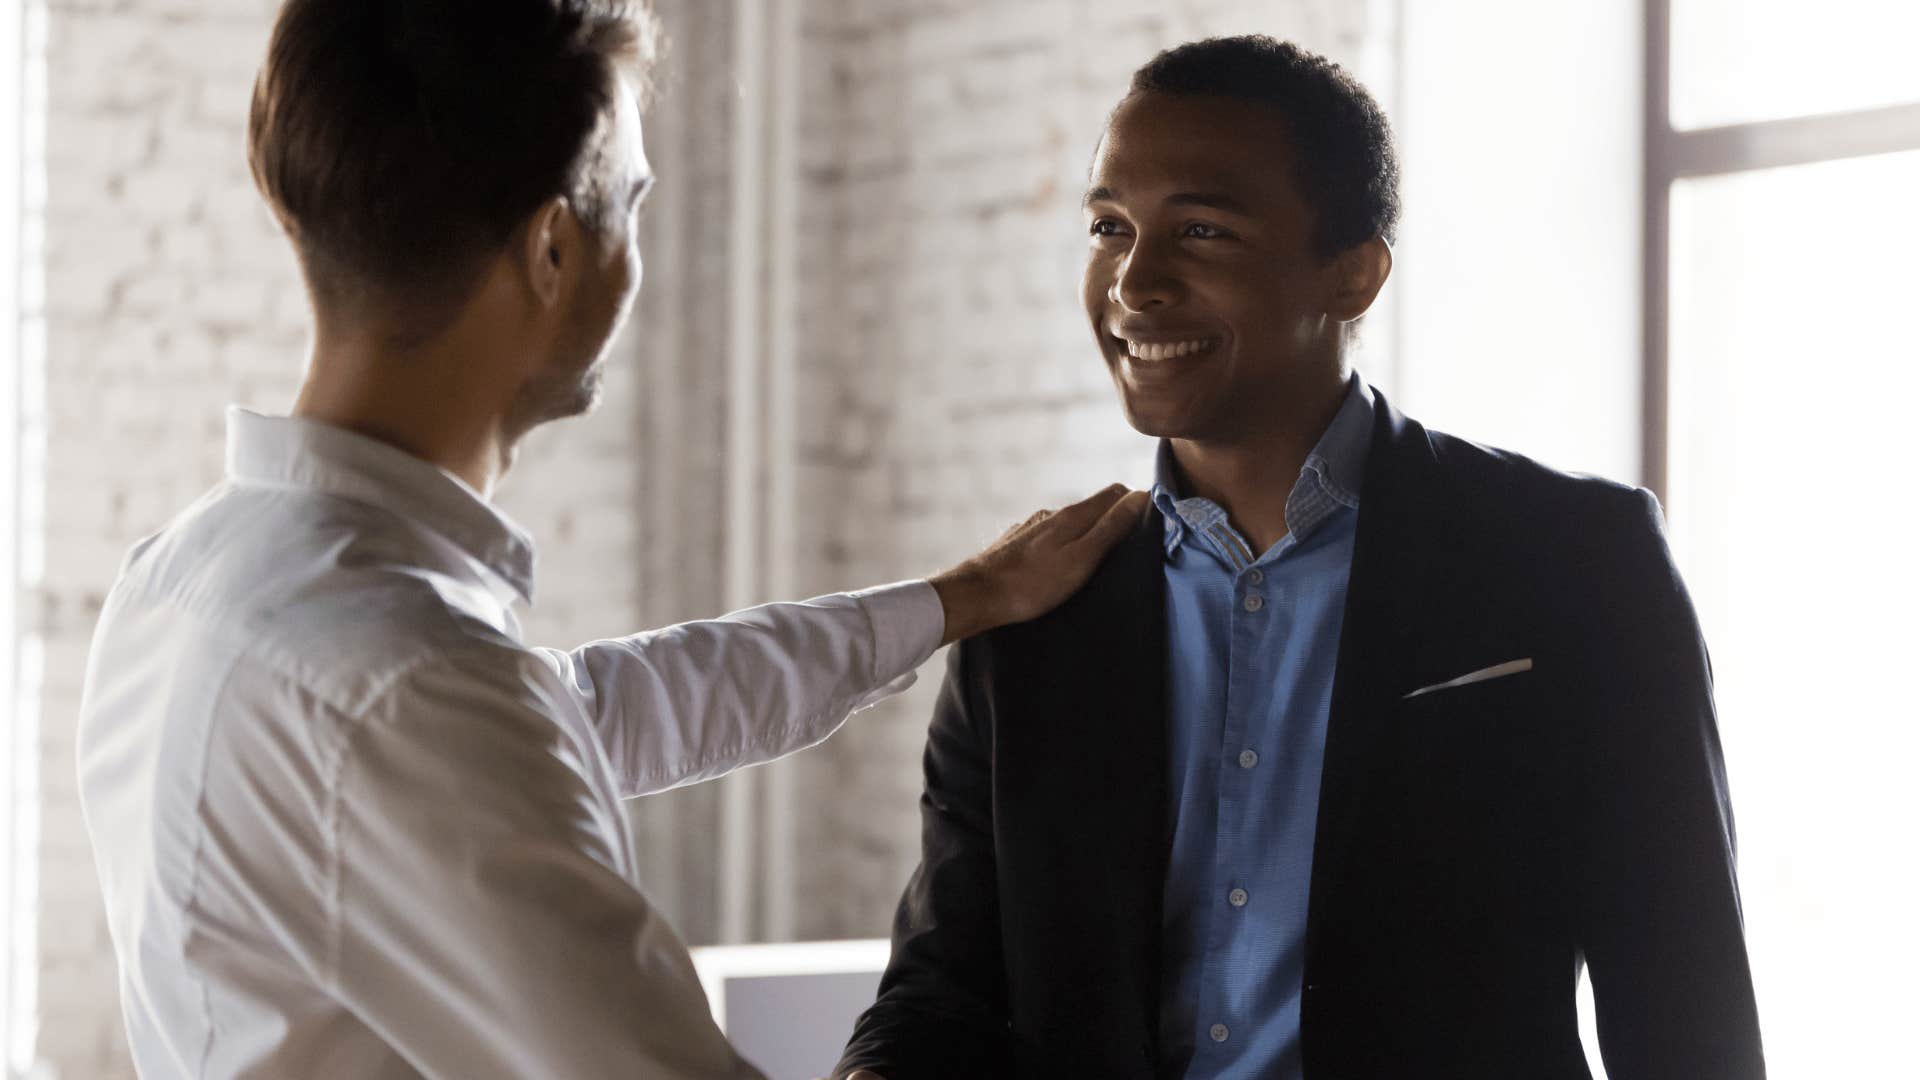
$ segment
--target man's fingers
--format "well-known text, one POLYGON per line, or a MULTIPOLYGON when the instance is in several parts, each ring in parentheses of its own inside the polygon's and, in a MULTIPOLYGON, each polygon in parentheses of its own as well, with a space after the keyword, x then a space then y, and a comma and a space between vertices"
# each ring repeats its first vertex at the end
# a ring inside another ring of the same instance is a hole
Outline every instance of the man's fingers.
POLYGON ((1063 542, 1075 540, 1093 526, 1127 491, 1124 485, 1116 483, 1100 490, 1088 497, 1054 512, 1049 521, 1049 530, 1063 542))
POLYGON ((1097 551, 1103 553, 1109 550, 1128 534, 1137 523, 1149 500, 1147 491, 1129 491, 1113 502, 1084 535, 1074 541, 1075 545, 1090 545, 1097 551))
POLYGON ((1043 509, 1035 512, 1025 519, 1009 527, 989 546, 989 550, 1003 545, 1035 528, 1039 523, 1047 519, 1053 512, 1049 510, 1043 509))
POLYGON ((1129 531, 1146 505, 1149 495, 1116 484, 1056 512, 1036 514, 979 555, 931 580, 948 618, 943 644, 1012 622, 1023 622, 1051 610, 1086 581, 1100 559, 1129 531))

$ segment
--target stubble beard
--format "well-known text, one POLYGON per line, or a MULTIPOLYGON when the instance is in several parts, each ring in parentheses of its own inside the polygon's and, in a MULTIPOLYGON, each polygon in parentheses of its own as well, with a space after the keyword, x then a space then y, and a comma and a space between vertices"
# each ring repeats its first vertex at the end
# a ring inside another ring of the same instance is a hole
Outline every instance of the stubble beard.
POLYGON ((591 363, 586 369, 539 377, 526 383, 516 398, 505 426, 508 442, 515 442, 536 427, 554 421, 587 414, 597 406, 603 391, 603 373, 599 363, 591 363))
POLYGON ((570 378, 540 379, 522 388, 503 427, 499 452, 501 473, 510 471, 516 459, 521 440, 535 428, 552 421, 584 415, 597 407, 602 391, 602 377, 599 364, 570 378))
POLYGON ((533 376, 520 388, 509 411, 504 430, 510 445, 533 429, 548 422, 583 415, 595 408, 601 398, 604 369, 603 358, 608 342, 596 339, 587 305, 579 302, 555 346, 560 362, 533 376))

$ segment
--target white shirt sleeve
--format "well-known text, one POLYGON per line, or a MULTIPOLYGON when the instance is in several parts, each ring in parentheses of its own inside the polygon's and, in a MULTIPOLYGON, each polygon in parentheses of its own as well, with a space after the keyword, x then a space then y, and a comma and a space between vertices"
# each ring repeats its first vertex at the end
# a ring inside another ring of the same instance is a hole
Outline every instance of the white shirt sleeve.
POLYGON ((331 930, 321 967, 331 993, 420 1073, 440 1077, 538 1077, 560 1080, 633 1076, 743 1080, 761 1075, 736 1055, 715 1025, 687 953, 672 930, 622 874, 624 833, 592 735, 554 722, 570 707, 539 660, 504 648, 496 654, 442 658, 407 673, 358 726, 339 755, 331 805, 323 809, 329 868, 319 890, 331 930))
POLYGON ((946 619, 938 595, 927 581, 914 581, 792 603, 776 603, 562 651, 536 650, 554 667, 594 725, 616 773, 623 798, 649 794, 771 760, 825 740, 852 714, 906 688, 943 637, 946 619))

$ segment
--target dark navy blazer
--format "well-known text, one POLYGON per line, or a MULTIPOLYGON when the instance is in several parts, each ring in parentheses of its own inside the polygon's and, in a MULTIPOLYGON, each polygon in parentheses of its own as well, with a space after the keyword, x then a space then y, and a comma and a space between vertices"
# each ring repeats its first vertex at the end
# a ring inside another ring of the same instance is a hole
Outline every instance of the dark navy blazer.
MULTIPOLYGON (((1575 985, 1583 961, 1591 970, 1606 1068, 1615 1080, 1758 1080, 1764 1069, 1734 872, 1733 828, 1705 649, 1649 493, 1565 473, 1425 429, 1380 398, 1365 478, 1330 717, 1310 884, 1301 1040, 1308 1080, 1387 1078, 1588 1080, 1576 1024, 1575 985), (1413 690, 1522 657, 1531 671, 1407 698, 1413 690)), ((1166 647, 1160 514, 1150 512, 1074 598, 1048 616, 974 638, 953 649, 926 749, 922 860, 897 909, 891 961, 875 1004, 860 1020, 836 1075, 865 1066, 892 1080, 999 1077, 1152 1077, 1156 1056, 1161 900, 1166 861, 1166 647)))

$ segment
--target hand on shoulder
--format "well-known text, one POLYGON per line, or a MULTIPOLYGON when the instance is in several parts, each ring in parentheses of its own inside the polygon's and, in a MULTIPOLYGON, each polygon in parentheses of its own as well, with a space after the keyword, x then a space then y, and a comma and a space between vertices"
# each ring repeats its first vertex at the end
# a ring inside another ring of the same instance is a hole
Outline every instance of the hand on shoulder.
POLYGON ((1129 533, 1147 507, 1148 494, 1115 484, 1057 511, 1041 510, 1008 531, 985 550, 952 569, 931 579, 947 614, 943 645, 1007 624, 1026 621, 1051 611, 1086 583, 1102 559, 1129 533))

